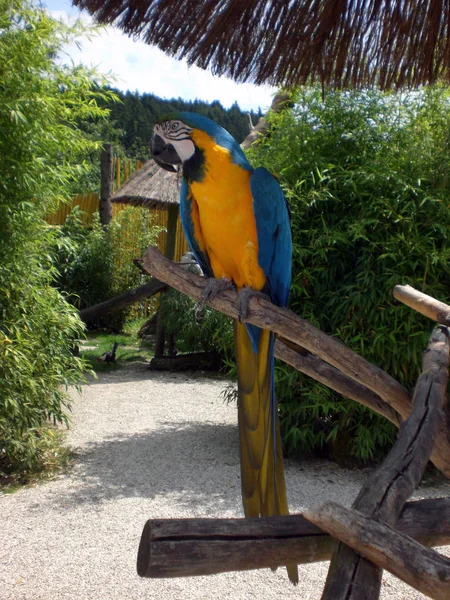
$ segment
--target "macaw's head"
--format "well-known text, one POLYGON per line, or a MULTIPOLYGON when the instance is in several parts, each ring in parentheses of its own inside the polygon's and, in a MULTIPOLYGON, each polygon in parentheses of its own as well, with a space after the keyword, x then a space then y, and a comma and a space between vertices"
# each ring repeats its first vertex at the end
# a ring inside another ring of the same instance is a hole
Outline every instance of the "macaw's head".
POLYGON ((153 158, 158 165, 166 170, 175 172, 177 166, 182 164, 191 158, 195 152, 195 148, 194 143, 191 138, 192 127, 187 124, 176 115, 169 115, 159 120, 154 126, 151 142, 151 150, 153 158))
POLYGON ((170 171, 175 171, 178 166, 183 165, 183 174, 189 173, 192 177, 201 175, 206 152, 210 149, 218 146, 226 151, 232 161, 246 169, 251 169, 239 145, 229 133, 216 123, 203 115, 187 112, 171 113, 161 118, 155 123, 151 143, 151 150, 155 162, 163 168, 170 171))

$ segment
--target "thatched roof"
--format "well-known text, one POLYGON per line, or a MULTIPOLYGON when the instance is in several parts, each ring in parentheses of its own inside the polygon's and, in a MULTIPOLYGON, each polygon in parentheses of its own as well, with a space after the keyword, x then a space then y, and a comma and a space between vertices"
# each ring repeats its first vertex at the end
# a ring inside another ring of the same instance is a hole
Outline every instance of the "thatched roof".
POLYGON ((128 204, 136 206, 144 206, 148 208, 158 208, 162 209, 171 204, 179 204, 180 188, 177 174, 159 168, 153 160, 148 160, 140 169, 135 172, 111 198, 112 202, 128 204))
POLYGON ((376 85, 383 88, 431 83, 440 78, 450 81, 450 0, 167 0, 72 0, 76 6, 87 9, 102 23, 111 23, 174 56, 186 58, 189 64, 211 69, 215 74, 225 74, 239 81, 252 81, 259 84, 268 83, 276 86, 302 84, 315 79, 334 87, 376 85))

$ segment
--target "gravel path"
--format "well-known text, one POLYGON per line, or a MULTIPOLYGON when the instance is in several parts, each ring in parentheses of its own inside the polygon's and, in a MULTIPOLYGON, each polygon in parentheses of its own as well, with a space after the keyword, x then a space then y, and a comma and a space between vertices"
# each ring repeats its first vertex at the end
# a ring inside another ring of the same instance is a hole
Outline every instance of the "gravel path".
MULTIPOLYGON (((75 466, 69 474, 37 487, 25 489, 0 499, 0 599, 7 599, 123 599, 150 598, 158 600, 234 599, 282 599, 319 600, 327 572, 327 563, 300 566, 300 587, 291 586, 283 569, 224 574, 210 577, 158 580, 140 580, 135 571, 136 553, 143 526, 148 518, 207 516, 225 517, 242 516, 240 499, 239 466, 235 405, 226 405, 220 395, 225 381, 200 376, 159 374, 147 371, 143 365, 133 365, 113 372, 100 374, 98 380, 84 387, 81 397, 74 392, 73 423, 68 440, 77 453, 75 466)), ((326 500, 334 500, 349 506, 368 474, 341 469, 332 463, 314 461, 301 464, 287 463, 286 474, 291 510, 296 511, 326 500)), ((385 575, 381 599, 416 600, 424 597, 389 575, 385 575)), ((416 497, 450 496, 450 484, 422 489, 416 497)))

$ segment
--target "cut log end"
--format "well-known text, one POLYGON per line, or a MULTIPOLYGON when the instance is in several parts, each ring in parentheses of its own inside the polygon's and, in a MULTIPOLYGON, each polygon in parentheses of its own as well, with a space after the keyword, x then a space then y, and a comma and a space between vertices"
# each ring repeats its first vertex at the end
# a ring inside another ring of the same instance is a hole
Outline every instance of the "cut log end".
POLYGON ((151 521, 147 521, 145 525, 142 533, 138 551, 137 562, 137 572, 140 577, 150 577, 149 570, 151 562, 151 521))

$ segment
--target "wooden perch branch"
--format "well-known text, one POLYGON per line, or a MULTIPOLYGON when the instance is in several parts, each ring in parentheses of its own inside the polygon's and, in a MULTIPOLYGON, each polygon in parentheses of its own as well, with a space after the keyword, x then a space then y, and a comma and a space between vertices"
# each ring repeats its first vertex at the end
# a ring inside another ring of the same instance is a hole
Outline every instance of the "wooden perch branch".
POLYGON ((154 295, 167 289, 167 285, 153 278, 151 281, 143 285, 128 291, 120 295, 98 304, 80 311, 79 316, 82 321, 88 323, 109 313, 117 311, 129 305, 154 295))
POLYGON ((275 344, 275 356, 305 374, 329 387, 340 394, 344 397, 352 399, 364 405, 383 416, 399 427, 399 417, 397 412, 388 404, 381 399, 380 396, 354 380, 340 372, 339 370, 300 347, 294 350, 291 343, 278 339, 275 344))
MULTIPOLYGON (((298 317, 289 309, 281 308, 262 298, 251 298, 248 322, 273 331, 282 337, 300 345, 307 350, 338 369, 347 376, 375 392, 406 418, 410 410, 410 398, 407 391, 394 379, 378 367, 370 363, 352 351, 339 341, 325 334, 305 320, 298 317)), ((182 268, 163 257, 157 248, 149 248, 144 257, 144 267, 157 278, 198 301, 206 283, 205 279, 185 272, 182 268)), ((216 296, 208 305, 234 318, 238 318, 236 295, 234 291, 225 291, 216 296)))
MULTIPOLYGON (((434 437, 442 418, 442 410, 448 379, 448 369, 450 357, 450 344, 448 328, 439 325, 433 330, 427 350, 424 354, 422 371, 415 388, 411 414, 401 427, 399 436, 394 446, 382 464, 369 479, 362 489, 353 505, 354 509, 360 511, 365 516, 393 526, 405 503, 419 483, 433 448, 434 437)), ((334 551, 322 600, 354 600, 364 598, 378 598, 381 584, 381 570, 362 558, 359 553, 340 543, 334 551)), ((410 557, 402 555, 402 561, 406 563, 410 557)))
MULTIPOLYGON (((204 575, 226 571, 262 568, 323 560, 331 555, 331 539, 322 533, 322 529, 341 541, 333 552, 323 600, 375 600, 379 595, 383 567, 387 569, 417 589, 439 600, 449 597, 450 581, 450 561, 419 544, 436 543, 433 533, 437 524, 442 540, 442 531, 450 528, 450 499, 428 501, 427 510, 415 514, 409 529, 405 526, 405 515, 411 515, 411 505, 404 504, 419 482, 429 458, 450 477, 450 429, 442 410, 447 387, 450 356, 449 330, 443 324, 434 329, 422 365, 422 373, 415 388, 412 404, 406 390, 390 376, 287 309, 280 308, 261 298, 252 298, 248 322, 277 333, 276 356, 342 394, 370 407, 398 425, 403 417, 398 440, 382 465, 371 477, 358 496, 351 511, 331 503, 296 516, 251 520, 193 520, 147 521, 139 548, 137 568, 140 576, 161 577, 204 575), (428 516, 439 505, 439 512, 435 521, 428 516), (304 517, 321 529, 311 529, 304 517)), ((205 280, 186 272, 153 249, 149 249, 143 260, 144 268, 158 279, 199 301, 206 284, 205 280)), ((208 302, 211 307, 237 319, 237 298, 234 292, 226 291, 208 302)))
MULTIPOLYGON (((334 385, 326 384, 334 388, 351 380, 359 385, 358 392, 348 396, 360 402, 364 389, 368 389, 380 398, 384 405, 368 393, 367 397, 372 399, 371 407, 375 410, 378 402, 379 412, 394 422, 398 421, 393 411, 398 412, 405 419, 411 410, 411 402, 408 392, 394 379, 377 366, 373 365, 352 351, 339 341, 325 334, 287 309, 278 307, 261 298, 251 298, 248 322, 273 331, 281 337, 290 341, 311 353, 317 358, 338 370, 345 379, 341 379, 340 383, 335 380, 334 385)), ((156 248, 149 248, 144 258, 144 268, 152 275, 183 293, 199 301, 206 282, 204 278, 199 277, 185 271, 174 263, 164 258, 156 248)), ((436 435, 435 446, 431 459, 440 470, 450 477, 450 443, 447 429, 443 426, 436 435)), ((211 307, 237 319, 237 309, 236 292, 224 291, 208 303, 211 307)), ((312 374, 314 370, 308 365, 309 374, 324 383, 323 371, 320 379, 312 374)), ((317 369, 322 365, 316 362, 317 369)), ((333 375, 329 370, 327 377, 333 375)), ((290 354, 291 360, 295 358, 290 354)))
MULTIPOLYGON (((313 523, 354 549, 373 563, 390 572, 424 594, 436 600, 448 600, 450 593, 450 560, 434 551, 426 548, 397 530, 369 518, 353 510, 346 509, 335 503, 328 503, 317 508, 305 512, 304 516, 313 523)), ((354 597, 372 599, 376 598, 368 588, 366 580, 360 580, 353 589, 355 595, 341 596, 348 598, 354 597)))
POLYGON ((398 285, 394 287, 393 294, 396 299, 429 318, 443 325, 450 325, 450 306, 431 297, 419 291, 408 285, 404 286, 398 285))
MULTIPOLYGON (((161 519, 149 520, 144 527, 138 553, 137 568, 139 576, 153 578, 204 575, 230 571, 263 568, 295 561, 302 564, 330 559, 334 542, 321 528, 313 524, 300 515, 256 519, 161 519)), ((396 525, 400 533, 411 537, 424 544, 436 546, 450 544, 450 499, 443 498, 411 502, 406 504, 396 525)))

